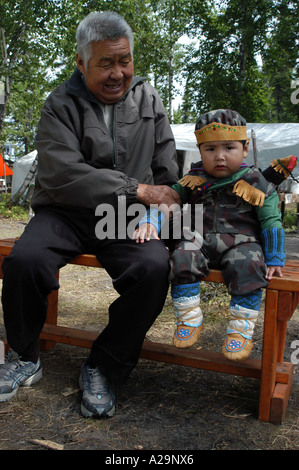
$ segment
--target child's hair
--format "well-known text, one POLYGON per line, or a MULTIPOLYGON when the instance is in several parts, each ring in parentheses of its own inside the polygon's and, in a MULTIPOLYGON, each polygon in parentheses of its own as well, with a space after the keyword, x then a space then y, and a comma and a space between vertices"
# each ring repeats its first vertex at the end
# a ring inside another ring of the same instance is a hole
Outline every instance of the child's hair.
MULTIPOLYGON (((206 113, 201 116, 196 123, 195 127, 195 131, 196 131, 212 123, 217 123, 224 124, 230 126, 246 126, 246 121, 238 112, 228 109, 219 109, 217 110, 213 110, 206 113)), ((243 147, 246 143, 246 140, 241 140, 243 147)), ((234 140, 236 139, 231 139, 234 140)))

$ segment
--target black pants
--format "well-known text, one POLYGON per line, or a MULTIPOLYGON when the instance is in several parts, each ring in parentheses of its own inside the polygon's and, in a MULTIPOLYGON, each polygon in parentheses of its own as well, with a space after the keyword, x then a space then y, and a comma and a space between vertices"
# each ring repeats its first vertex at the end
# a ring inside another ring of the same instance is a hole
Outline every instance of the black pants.
POLYGON ((168 275, 169 271, 168 252, 163 242, 155 240, 139 245, 133 240, 98 240, 95 236, 95 227, 96 219, 93 215, 79 214, 70 214, 63 210, 43 209, 38 211, 26 227, 21 237, 16 243, 10 255, 4 260, 2 268, 4 275, 3 281, 2 300, 7 338, 10 345, 18 354, 38 340, 46 318, 47 297, 51 290, 58 289, 59 285, 56 277, 57 271, 76 255, 82 253, 94 253, 113 280, 114 287, 120 295, 110 306, 108 324, 93 344, 90 354, 90 360, 100 368, 105 375, 118 382, 126 378, 138 362, 141 347, 146 333, 162 310, 168 290, 168 275))

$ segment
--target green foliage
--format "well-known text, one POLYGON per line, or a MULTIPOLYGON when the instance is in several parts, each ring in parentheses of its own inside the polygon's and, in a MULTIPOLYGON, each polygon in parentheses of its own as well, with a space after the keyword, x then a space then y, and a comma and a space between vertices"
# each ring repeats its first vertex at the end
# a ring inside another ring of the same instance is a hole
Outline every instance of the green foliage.
POLYGON ((15 204, 12 204, 11 199, 11 195, 8 193, 2 193, 0 197, 0 215, 9 218, 20 220, 28 219, 28 212, 29 208, 15 204))
POLYGON ((295 204, 287 207, 287 209, 285 210, 283 222, 284 224, 284 228, 287 233, 292 232, 296 232, 297 230, 297 209, 295 204))
POLYGON ((292 83, 298 80, 298 52, 297 48, 299 29, 298 17, 299 3, 291 0, 187 0, 39 0, 0 0, 0 46, 0 78, 5 84, 5 102, 0 104, 0 148, 6 143, 13 143, 18 157, 34 149, 34 139, 42 105, 48 93, 64 80, 69 78, 75 67, 76 42, 75 37, 77 25, 84 16, 94 10, 114 10, 121 14, 132 27, 135 39, 134 52, 135 74, 147 77, 158 90, 172 122, 195 122, 199 114, 211 109, 226 107, 237 109, 250 122, 299 122, 299 107, 291 101, 292 83), (180 107, 174 109, 174 99, 182 95, 180 107))

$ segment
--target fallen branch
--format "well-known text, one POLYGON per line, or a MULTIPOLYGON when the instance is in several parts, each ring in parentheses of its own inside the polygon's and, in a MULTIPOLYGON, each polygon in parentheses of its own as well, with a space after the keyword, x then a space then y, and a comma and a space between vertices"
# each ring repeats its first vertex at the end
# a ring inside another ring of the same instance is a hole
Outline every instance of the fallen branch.
POLYGON ((53 442, 54 441, 46 440, 33 439, 29 442, 40 445, 49 449, 56 450, 64 450, 64 445, 53 442))

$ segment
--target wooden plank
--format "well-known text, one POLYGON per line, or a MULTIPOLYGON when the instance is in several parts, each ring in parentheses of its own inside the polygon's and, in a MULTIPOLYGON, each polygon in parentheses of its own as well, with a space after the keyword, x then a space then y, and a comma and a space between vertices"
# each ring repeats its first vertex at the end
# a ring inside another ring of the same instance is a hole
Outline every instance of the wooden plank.
POLYGON ((279 294, 278 301, 277 324, 277 360, 282 363, 284 358, 285 345, 287 326, 287 322, 291 317, 294 311, 293 306, 293 295, 291 292, 287 292, 281 291, 279 294))
MULTIPOLYGON (((261 375, 261 361, 256 359, 248 359, 244 361, 233 362, 228 360, 220 353, 198 350, 181 350, 167 344, 154 342, 144 341, 140 356, 141 358, 190 367, 197 368, 236 375, 246 376, 259 379, 261 375)), ((99 333, 53 325, 45 324, 40 336, 42 340, 90 348, 97 337, 99 333)))
POLYGON ((293 377, 293 364, 289 364, 289 377, 290 379, 288 383, 286 384, 277 383, 274 390, 271 402, 271 408, 270 412, 269 421, 273 424, 282 424, 285 414, 288 402, 292 387, 293 377))
MULTIPOLYGON (((144 359, 151 360, 200 369, 207 370, 260 379, 261 375, 261 361, 257 359, 248 359, 244 361, 233 362, 228 360, 220 353, 195 349, 181 350, 167 344, 148 341, 145 340, 141 352, 140 357, 144 359)), ((41 336, 41 340, 48 342, 68 344, 81 347, 90 348, 97 337, 99 333, 59 326, 45 324, 41 336)), ((288 384, 289 380, 289 370, 285 364, 277 364, 277 380, 282 383, 288 384)))
POLYGON ((287 362, 277 362, 276 371, 276 383, 287 384, 289 384, 293 379, 292 374, 294 366, 291 363, 287 362))
POLYGON ((279 293, 277 317, 278 321, 287 321, 292 317, 293 311, 293 297, 292 292, 286 292, 284 291, 279 293))
POLYGON ((261 375, 261 361, 256 359, 249 359, 245 361, 240 361, 236 362, 228 360, 220 353, 209 351, 205 351, 201 349, 189 349, 181 350, 171 345, 160 343, 144 341, 140 357, 147 359, 179 365, 217 372, 221 372, 234 375, 246 376, 259 379, 261 375))
MULTIPOLYGON (((284 275, 283 278, 273 277, 269 284, 268 288, 292 292, 299 292, 299 261, 295 260, 286 260, 286 266, 282 270, 284 275)), ((102 266, 93 254, 84 254, 77 256, 68 263, 86 266, 102 268, 102 266)), ((0 255, 5 256, 9 254, 16 239, 12 238, 8 239, 0 239, 0 255)), ((218 270, 211 270, 209 276, 206 277, 204 281, 209 282, 215 282, 224 283, 221 272, 218 270)))
POLYGON ((97 259, 95 255, 87 254, 82 254, 84 255, 79 255, 72 259, 69 263, 70 264, 82 265, 84 266, 93 267, 102 268, 102 266, 100 262, 97 259))
POLYGON ((59 343, 82 347, 86 348, 90 348, 97 337, 99 333, 89 331, 71 328, 53 325, 45 324, 42 331, 40 335, 40 339, 43 340, 50 341, 54 343, 59 343))
POLYGON ((259 415, 259 420, 268 422, 269 420, 272 394, 274 389, 276 378, 277 352, 277 334, 276 336, 277 319, 278 291, 267 289, 265 305, 264 332, 263 339, 262 371, 260 390, 259 415))

